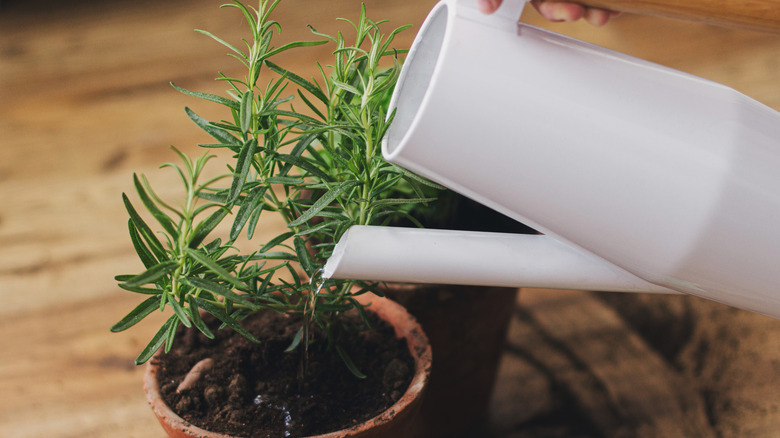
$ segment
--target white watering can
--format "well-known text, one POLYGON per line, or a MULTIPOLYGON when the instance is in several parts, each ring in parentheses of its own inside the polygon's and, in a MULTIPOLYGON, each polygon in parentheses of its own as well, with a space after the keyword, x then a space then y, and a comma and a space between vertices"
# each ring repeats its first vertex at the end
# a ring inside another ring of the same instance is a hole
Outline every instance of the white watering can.
MULTIPOLYGON (((390 106, 398 110, 382 146, 385 159, 437 182, 540 231, 545 235, 522 235, 381 227, 353 227, 342 237, 325 268, 325 277, 388 281, 556 288, 606 291, 683 292, 780 318, 780 114, 729 87, 517 22, 524 2, 509 0, 492 16, 480 13, 474 0, 445 0, 436 5, 421 28, 404 66, 390 106)), ((775 9, 757 15, 773 20, 764 27, 778 30, 780 3, 774 2, 775 9)), ((713 2, 713 8, 725 8, 738 2, 713 2)))

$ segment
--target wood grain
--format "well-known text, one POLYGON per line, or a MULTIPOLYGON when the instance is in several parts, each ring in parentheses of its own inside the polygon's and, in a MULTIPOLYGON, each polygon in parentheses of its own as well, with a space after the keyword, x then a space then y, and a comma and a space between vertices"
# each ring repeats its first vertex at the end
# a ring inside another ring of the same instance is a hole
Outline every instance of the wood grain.
POLYGON ((689 0, 685 1, 669 0, 586 0, 580 3, 585 5, 629 13, 697 21, 713 25, 732 27, 753 30, 758 30, 775 33, 780 33, 780 0, 689 0))
MULTIPOLYGON (((223 0, 172 2, 115 0, 107 2, 76 1, 4 1, 0 8, 0 276, 0 436, 16 438, 163 437, 142 396, 140 372, 131 362, 155 330, 154 321, 145 322, 123 334, 112 334, 107 329, 138 302, 138 298, 117 288, 112 276, 140 269, 126 233, 126 217, 119 194, 132 191, 132 172, 146 173, 166 196, 177 193, 175 176, 156 170, 160 163, 174 160, 170 144, 195 155, 203 152, 195 145, 210 141, 195 128, 181 110, 186 105, 211 118, 226 117, 208 105, 179 94, 170 88, 169 80, 190 89, 222 93, 225 87, 213 80, 219 70, 238 75, 241 68, 225 54, 227 50, 192 30, 202 27, 237 43, 246 31, 236 11, 217 9, 223 0)), ((530 7, 524 16, 525 21, 729 85, 780 110, 780 39, 773 35, 659 18, 625 15, 599 30, 581 23, 559 24, 543 22, 530 7)), ((553 407, 575 403, 551 389, 550 381, 525 359, 507 355, 493 418, 497 436, 514 436, 527 412, 547 412, 553 407), (536 410, 517 410, 519 401, 534 405, 536 410), (540 391, 530 396, 524 391, 530 387, 540 391)), ((359 0, 284 0, 276 17, 284 25, 283 40, 306 37, 308 22, 329 33, 336 29, 335 17, 357 17, 359 0)), ((434 1, 366 0, 370 16, 390 19, 393 26, 409 23, 415 26, 397 39, 398 47, 407 47, 434 1)), ((644 375, 629 367, 615 366, 600 376, 610 387, 624 391, 624 381, 647 385, 644 375)), ((288 67, 315 75, 314 59, 326 61, 327 49, 315 49, 283 60, 288 67)), ((590 322, 588 312, 571 315, 570 329, 590 322)), ((549 366, 545 372, 561 376, 573 370, 566 364, 559 368, 549 366)), ((260 233, 275 233, 281 224, 263 222, 260 233)), ((587 412, 591 423, 604 414, 597 406, 587 412)), ((636 415, 641 406, 636 404, 632 415, 653 416, 662 414, 652 410, 636 415)), ((580 424, 563 417, 557 428, 580 424)), ((594 363, 599 357, 595 352, 579 360, 594 363)), ((548 323, 566 329, 567 320, 559 319, 548 323)), ((645 350, 631 350, 637 362, 645 350)), ((576 385, 576 380, 556 379, 566 385, 576 385)), ((541 358, 546 350, 541 348, 533 354, 541 358)))

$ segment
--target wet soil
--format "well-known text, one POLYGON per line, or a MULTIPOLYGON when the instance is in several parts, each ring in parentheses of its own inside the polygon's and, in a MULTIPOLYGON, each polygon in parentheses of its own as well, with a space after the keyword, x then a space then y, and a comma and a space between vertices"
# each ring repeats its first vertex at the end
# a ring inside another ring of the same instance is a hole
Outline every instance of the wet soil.
MULTIPOLYGON (((299 437, 325 433, 346 428, 375 416, 391 406, 405 391, 411 381, 414 364, 403 339, 396 339, 392 328, 369 311, 373 331, 357 331, 360 322, 357 316, 351 317, 350 330, 344 330, 341 345, 366 378, 360 379, 350 372, 338 354, 323 341, 314 342, 309 345, 305 379, 299 379, 302 368, 302 349, 285 352, 299 328, 299 321, 271 312, 260 312, 242 323, 251 333, 263 342, 257 345, 230 329, 215 331, 216 338, 212 341, 195 330, 183 329, 170 353, 160 358, 159 382, 163 399, 182 417, 203 429, 243 437, 299 437), (177 391, 181 381, 194 365, 207 358, 213 359, 213 366, 189 388, 177 391)), ((215 329, 220 325, 211 320, 210 325, 215 329)))

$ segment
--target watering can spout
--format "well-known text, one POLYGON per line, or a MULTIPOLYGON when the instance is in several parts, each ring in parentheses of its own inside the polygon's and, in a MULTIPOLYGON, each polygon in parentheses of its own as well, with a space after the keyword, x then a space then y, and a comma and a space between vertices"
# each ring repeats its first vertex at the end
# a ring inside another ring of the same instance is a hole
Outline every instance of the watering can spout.
POLYGON ((353 226, 342 237, 324 268, 324 277, 360 280, 493 286, 506 287, 523 287, 633 292, 676 293, 670 289, 650 283, 626 271, 584 251, 544 235, 530 235, 372 226, 353 226))

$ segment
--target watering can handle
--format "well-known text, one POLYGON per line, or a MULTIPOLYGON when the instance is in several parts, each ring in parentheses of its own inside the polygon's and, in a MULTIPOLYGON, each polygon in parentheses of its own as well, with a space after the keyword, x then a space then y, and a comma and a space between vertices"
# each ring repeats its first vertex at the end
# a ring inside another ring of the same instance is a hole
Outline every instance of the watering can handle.
POLYGON ((575 2, 588 6, 623 12, 697 21, 715 25, 780 33, 780 0, 765 0, 755 1, 733 0, 687 0, 682 2, 678 0, 579 0, 575 2))

